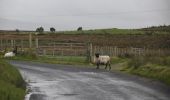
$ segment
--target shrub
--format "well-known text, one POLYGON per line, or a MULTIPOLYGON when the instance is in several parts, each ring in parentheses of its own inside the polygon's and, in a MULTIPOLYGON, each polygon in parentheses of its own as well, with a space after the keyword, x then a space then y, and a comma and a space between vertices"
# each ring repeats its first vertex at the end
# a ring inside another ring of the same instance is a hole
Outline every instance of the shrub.
POLYGON ((144 61, 144 57, 132 57, 131 60, 128 61, 128 67, 134 67, 135 69, 141 66, 146 64, 145 59, 144 61))

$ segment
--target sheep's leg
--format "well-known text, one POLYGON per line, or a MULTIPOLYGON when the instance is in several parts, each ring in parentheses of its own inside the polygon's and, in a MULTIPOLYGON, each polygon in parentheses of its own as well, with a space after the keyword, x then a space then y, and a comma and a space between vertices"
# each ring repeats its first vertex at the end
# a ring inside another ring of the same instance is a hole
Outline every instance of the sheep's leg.
POLYGON ((107 65, 109 64, 106 63, 105 69, 107 69, 107 65))
POLYGON ((111 70, 111 64, 109 62, 109 70, 111 70))
POLYGON ((96 69, 99 69, 99 63, 97 63, 97 65, 96 69))

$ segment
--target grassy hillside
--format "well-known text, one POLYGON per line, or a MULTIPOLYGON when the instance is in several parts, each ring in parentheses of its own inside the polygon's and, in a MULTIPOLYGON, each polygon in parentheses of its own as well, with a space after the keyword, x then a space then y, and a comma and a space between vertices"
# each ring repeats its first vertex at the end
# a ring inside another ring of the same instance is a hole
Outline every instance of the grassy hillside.
POLYGON ((51 33, 52 32, 45 32, 43 33, 60 34, 112 34, 110 35, 119 34, 119 35, 122 34, 120 35, 127 34, 125 35, 130 34, 132 35, 137 34, 149 34, 148 32, 149 30, 149 32, 152 31, 152 34, 169 34, 170 30, 170 27, 168 26, 164 26, 164 27, 162 26, 161 28, 157 27, 151 28, 153 27, 138 29, 119 29, 115 28, 105 29, 98 29, 90 30, 74 31, 63 31, 51 33))
POLYGON ((154 31, 161 32, 170 32, 170 25, 166 26, 167 25, 163 25, 159 26, 154 26, 146 28, 139 29, 142 31, 151 31, 154 32, 152 31, 156 32, 154 31))
POLYGON ((0 60, 0 100, 23 100, 25 95, 25 83, 20 74, 18 70, 9 64, 7 64, 9 63, 1 59, 0 60))

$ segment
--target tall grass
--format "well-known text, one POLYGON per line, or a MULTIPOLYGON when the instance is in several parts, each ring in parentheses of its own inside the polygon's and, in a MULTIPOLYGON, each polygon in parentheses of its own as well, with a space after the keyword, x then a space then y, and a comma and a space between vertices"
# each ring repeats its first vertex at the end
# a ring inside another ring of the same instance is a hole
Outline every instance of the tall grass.
POLYGON ((170 57, 165 56, 161 57, 157 56, 142 56, 138 57, 132 57, 129 61, 127 67, 123 69, 130 73, 142 76, 151 78, 157 80, 159 80, 167 84, 168 85, 170 85, 170 57))
POLYGON ((170 57, 168 56, 136 56, 132 57, 128 63, 128 66, 131 67, 137 68, 141 66, 145 65, 149 63, 151 64, 155 64, 161 66, 165 66, 170 67, 170 57))
POLYGON ((25 95, 25 83, 20 74, 18 70, 12 66, 7 62, 1 59, 0 60, 0 100, 23 100, 25 95))

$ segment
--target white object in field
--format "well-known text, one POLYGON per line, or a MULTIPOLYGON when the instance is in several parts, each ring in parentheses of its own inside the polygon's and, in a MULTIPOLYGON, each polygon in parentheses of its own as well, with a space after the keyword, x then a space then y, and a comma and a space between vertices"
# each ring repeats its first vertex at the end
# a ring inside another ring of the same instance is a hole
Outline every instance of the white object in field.
POLYGON ((15 53, 13 52, 8 52, 6 53, 5 53, 4 57, 11 57, 15 56, 15 53))

